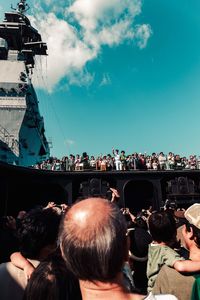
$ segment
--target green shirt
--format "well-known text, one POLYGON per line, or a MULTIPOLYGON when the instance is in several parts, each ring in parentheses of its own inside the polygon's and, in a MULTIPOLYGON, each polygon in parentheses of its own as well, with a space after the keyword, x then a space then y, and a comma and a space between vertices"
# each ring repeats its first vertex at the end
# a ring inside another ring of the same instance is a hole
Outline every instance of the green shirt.
POLYGON ((153 243, 149 245, 148 256, 147 268, 148 288, 148 293, 152 290, 155 283, 156 278, 160 270, 163 265, 166 265, 170 267, 173 267, 175 262, 179 260, 184 260, 178 253, 166 245, 154 244, 153 243))
POLYGON ((193 285, 191 300, 199 300, 200 298, 200 276, 199 274, 194 276, 195 277, 195 281, 193 285))

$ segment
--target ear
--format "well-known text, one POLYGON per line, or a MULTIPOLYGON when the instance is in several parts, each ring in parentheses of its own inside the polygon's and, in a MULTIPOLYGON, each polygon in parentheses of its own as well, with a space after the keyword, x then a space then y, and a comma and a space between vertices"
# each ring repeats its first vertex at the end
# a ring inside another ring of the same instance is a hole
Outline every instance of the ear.
POLYGON ((187 230, 186 225, 184 225, 184 229, 186 234, 187 234, 188 239, 191 240, 193 239, 193 229, 194 228, 190 227, 190 231, 187 230))
POLYGON ((187 231, 188 238, 191 240, 193 239, 193 229, 194 228, 190 227, 190 231, 187 231))

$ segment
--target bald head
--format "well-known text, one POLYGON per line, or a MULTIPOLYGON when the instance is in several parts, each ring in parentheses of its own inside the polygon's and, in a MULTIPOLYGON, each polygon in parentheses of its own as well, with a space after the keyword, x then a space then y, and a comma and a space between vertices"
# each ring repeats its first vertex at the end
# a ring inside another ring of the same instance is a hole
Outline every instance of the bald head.
POLYGON ((85 232, 92 233, 92 230, 93 231, 97 230, 99 226, 101 226, 106 223, 112 213, 112 207, 108 201, 104 199, 100 198, 88 198, 87 200, 81 201, 76 204, 71 208, 66 216, 65 221, 67 221, 68 225, 70 224, 77 232, 77 234, 85 232))
POLYGON ((68 211, 63 222, 60 233, 61 248, 68 267, 74 274, 77 278, 85 280, 97 280, 104 281, 114 279, 118 272, 120 272, 127 254, 126 231, 126 223, 122 214, 117 206, 102 198, 89 198, 77 203, 68 211))

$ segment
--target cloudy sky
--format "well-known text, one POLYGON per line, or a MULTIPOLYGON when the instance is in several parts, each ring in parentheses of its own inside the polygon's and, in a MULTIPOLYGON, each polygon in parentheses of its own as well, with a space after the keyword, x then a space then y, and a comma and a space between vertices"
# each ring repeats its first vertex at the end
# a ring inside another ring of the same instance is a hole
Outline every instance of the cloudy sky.
MULTIPOLYGON (((70 153, 81 153, 85 150, 90 154, 110 153, 113 146, 128 153, 137 152, 172 152, 188 155, 192 153, 200 154, 200 22, 199 18, 200 0, 142 0, 27 0, 31 8, 27 13, 30 17, 32 23, 40 32, 44 41, 48 44, 48 57, 43 59, 37 59, 34 77, 34 81, 40 104, 40 110, 44 117, 47 138, 51 138, 53 144, 52 155, 60 157, 70 153)), ((10 1, 0 0, 0 14, 2 19, 4 10, 8 10, 10 6, 10 1)), ((10 0, 15 7, 18 0, 10 0)))

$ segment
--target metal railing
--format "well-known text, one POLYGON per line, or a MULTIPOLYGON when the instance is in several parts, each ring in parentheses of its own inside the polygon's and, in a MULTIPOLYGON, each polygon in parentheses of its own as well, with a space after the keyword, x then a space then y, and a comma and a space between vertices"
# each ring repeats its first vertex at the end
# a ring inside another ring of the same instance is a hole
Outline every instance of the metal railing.
POLYGON ((10 134, 4 127, 0 125, 0 140, 7 145, 8 149, 9 147, 11 151, 17 156, 19 156, 19 143, 14 137, 14 135, 10 134))

